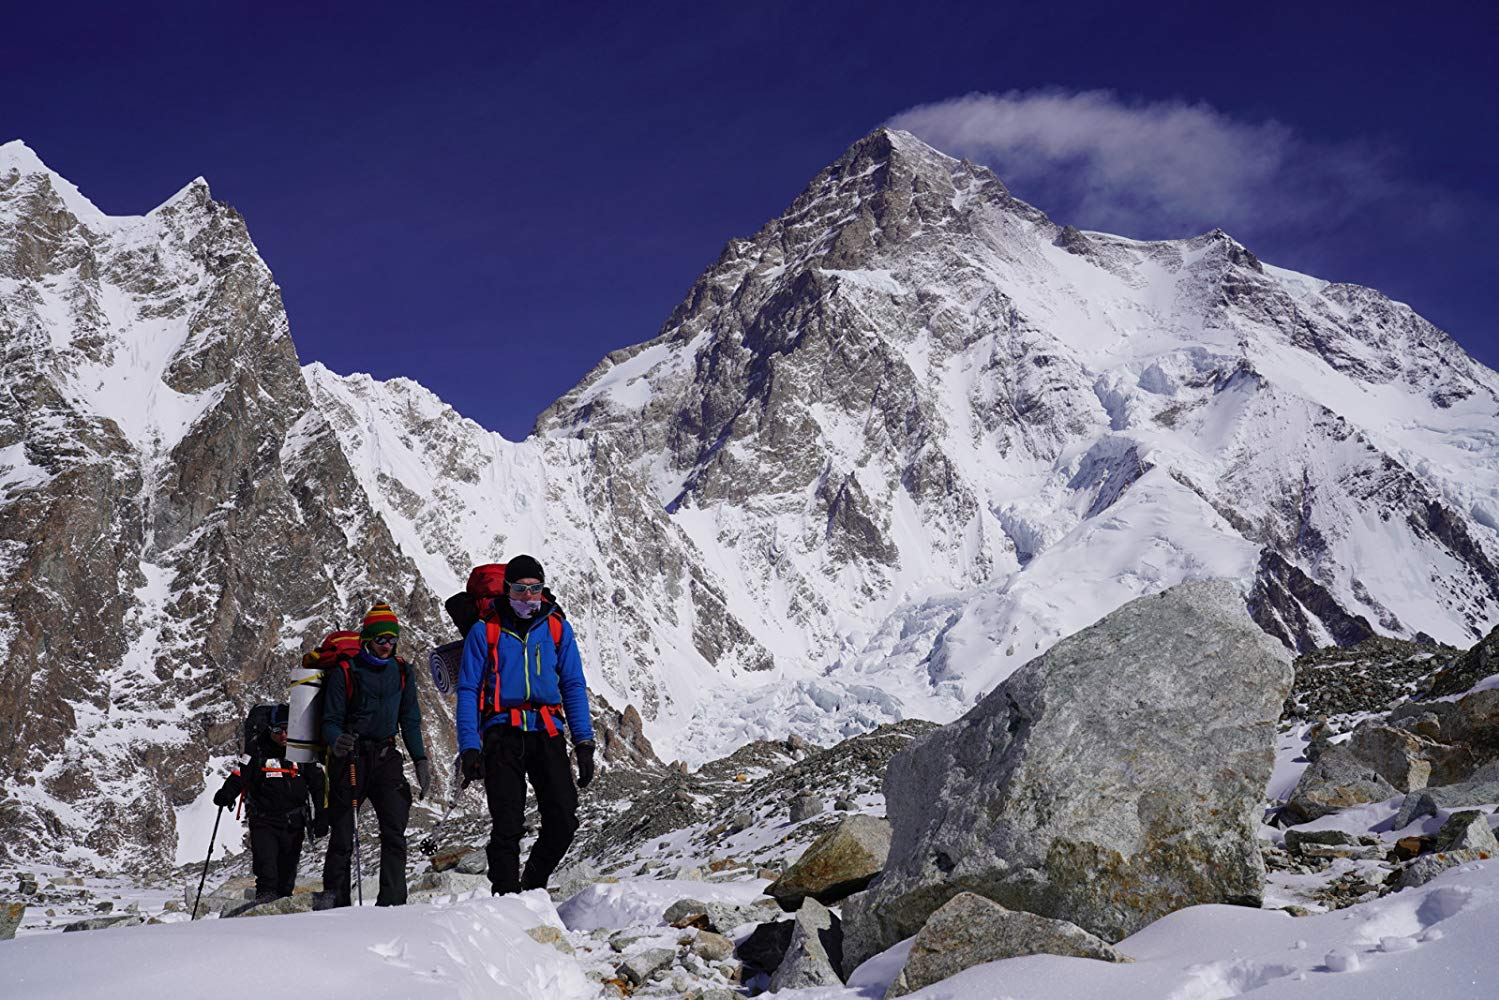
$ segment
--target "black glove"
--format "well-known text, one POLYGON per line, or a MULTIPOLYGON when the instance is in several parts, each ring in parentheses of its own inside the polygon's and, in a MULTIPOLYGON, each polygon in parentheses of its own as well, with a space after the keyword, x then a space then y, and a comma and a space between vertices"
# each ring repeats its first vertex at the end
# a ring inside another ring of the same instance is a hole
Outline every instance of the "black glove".
POLYGON ((481 750, 471 748, 463 751, 460 756, 460 767, 463 779, 463 786, 466 787, 470 782, 483 780, 484 776, 484 763, 481 750))
POLYGON ((328 835, 330 827, 330 822, 326 810, 319 810, 314 816, 310 825, 310 828, 313 838, 320 838, 328 835))
POLYGON ((419 798, 425 799, 431 783, 431 767, 427 758, 421 758, 413 761, 416 776, 419 787, 419 798))
POLYGON ((229 808, 234 805, 237 794, 230 786, 226 785, 219 790, 214 796, 213 801, 215 805, 221 808, 229 808))
POLYGON ((574 748, 576 757, 578 776, 577 786, 581 789, 586 787, 593 779, 595 770, 594 761, 595 743, 591 740, 585 740, 575 744, 574 748))
POLYGON ((337 738, 332 748, 333 755, 339 757, 347 757, 353 750, 357 741, 353 733, 346 732, 342 732, 337 738))

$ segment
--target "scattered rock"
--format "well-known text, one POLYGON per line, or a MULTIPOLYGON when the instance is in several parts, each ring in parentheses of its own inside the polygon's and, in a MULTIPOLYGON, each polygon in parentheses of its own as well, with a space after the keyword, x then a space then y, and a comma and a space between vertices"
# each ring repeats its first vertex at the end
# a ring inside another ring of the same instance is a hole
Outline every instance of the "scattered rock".
POLYGON ((975 965, 1024 955, 1047 954, 1121 962, 1131 961, 1107 943, 1071 923, 1008 909, 976 894, 964 892, 954 897, 932 914, 916 936, 904 966, 885 994, 887 998, 901 996, 942 980, 975 965))
POLYGON ((1392 851, 1395 860, 1403 862, 1410 860, 1422 854, 1435 849, 1435 838, 1427 836, 1412 836, 1398 839, 1392 851))
POLYGON ((556 950, 568 955, 573 955, 575 950, 562 931, 552 925, 541 925, 527 929, 526 934, 539 943, 552 945, 556 950))
POLYGON ((727 822, 726 830, 730 833, 738 833, 754 824, 754 819, 753 814, 746 810, 735 812, 727 822))
POLYGON ((1487 815, 1477 810, 1464 810, 1452 814, 1437 833, 1435 839, 1435 850, 1439 852, 1472 850, 1491 857, 1499 853, 1499 844, 1488 822, 1487 815))
POLYGON ((834 811, 846 812, 851 811, 855 808, 855 804, 851 799, 844 797, 840 797, 834 800, 833 807, 834 811))
POLYGON ((1426 755, 1435 744, 1405 730, 1374 721, 1360 723, 1346 745, 1354 754, 1372 766, 1393 786, 1402 793, 1425 787, 1431 780, 1432 764, 1426 755))
POLYGON ((234 910, 223 912, 222 917, 252 917, 312 912, 316 903, 316 893, 302 893, 273 899, 268 901, 252 903, 234 910))
POLYGON ((467 852, 467 849, 461 848, 457 850, 438 853, 433 855, 430 859, 431 870, 437 872, 444 871, 455 868, 467 852))
POLYGON ((491 888, 487 875, 469 874, 462 873, 456 868, 438 872, 429 871, 417 877, 409 886, 409 894, 413 901, 430 901, 435 899, 478 891, 487 895, 491 888))
POLYGON ((1390 883, 1396 891, 1424 885, 1443 872, 1452 867, 1480 859, 1480 852, 1471 850, 1462 850, 1443 853, 1426 854, 1416 858, 1404 868, 1391 875, 1390 883))
POLYGON ((1439 809, 1452 809, 1463 806, 1477 806, 1499 801, 1499 780, 1468 782, 1418 790, 1407 794, 1394 819, 1393 829, 1401 829, 1416 819, 1429 815, 1435 815, 1439 809))
POLYGON ((597 868, 585 861, 578 861, 556 872, 550 880, 549 894, 555 900, 565 900, 593 884, 602 881, 616 881, 616 879, 603 877, 597 868))
POLYGON ((1326 859, 1345 858, 1376 860, 1384 857, 1384 850, 1376 836, 1358 836, 1338 830, 1321 830, 1305 831, 1292 827, 1285 831, 1286 848, 1306 858, 1326 859))
POLYGON ((110 900, 103 900, 96 903, 94 908, 97 913, 104 914, 108 914, 112 912, 114 908, 114 902, 110 900))
POLYGON ((1286 804, 1286 813, 1302 822, 1311 821, 1353 805, 1383 801, 1401 794, 1373 766, 1359 757, 1345 745, 1333 745, 1321 754, 1305 771, 1286 804))
POLYGON ((720 934, 708 931, 700 931, 695 938, 690 946, 690 952, 709 962, 721 962, 732 957, 736 951, 732 940, 720 934))
POLYGON ((9 940, 13 939, 24 917, 26 906, 25 902, 0 903, 0 940, 9 940))
POLYGON ((619 953, 624 953, 635 943, 651 936, 637 931, 629 930, 619 930, 609 935, 607 940, 612 950, 619 953))
POLYGON ((638 987, 647 982, 653 974, 670 966, 676 955, 675 950, 663 948, 651 948, 629 957, 617 967, 617 975, 628 982, 631 986, 638 987))
POLYGON ((794 823, 801 822, 814 816, 822 814, 825 810, 825 805, 822 799, 814 795, 804 794, 796 796, 792 801, 790 807, 790 820, 794 823))
POLYGON ((38 882, 37 877, 34 873, 26 872, 21 872, 18 877, 18 891, 24 895, 35 895, 38 890, 38 882))
POLYGON ((669 926, 680 928, 691 926, 706 927, 708 904, 694 898, 684 898, 676 901, 669 906, 663 914, 663 920, 669 926))
POLYGON ((770 979, 770 989, 774 991, 823 986, 842 986, 842 978, 838 971, 843 962, 841 920, 815 899, 810 897, 804 900, 791 924, 792 931, 786 952, 770 979))
POLYGON ((488 875, 488 861, 487 852, 483 849, 473 849, 464 854, 455 865, 455 870, 461 874, 488 875))
POLYGON ((84 886, 84 880, 80 877, 72 876, 61 876, 48 879, 51 886, 84 886))
POLYGON ((67 924, 61 929, 65 932, 83 931, 140 925, 145 923, 145 918, 137 914, 121 914, 111 916, 99 917, 82 920, 67 924))
POLYGON ((736 956, 747 965, 767 973, 773 972, 780 964, 790 943, 793 927, 793 920, 778 920, 759 924, 735 949, 736 956))
POLYGON ((1261 796, 1271 773, 1276 721, 1293 673, 1284 649, 1251 621, 1237 585, 1226 581, 1192 581, 1131 602, 1022 667, 960 720, 918 739, 891 761, 884 785, 893 841, 883 875, 842 907, 849 934, 846 969, 919 930, 933 911, 961 891, 975 891, 1010 908, 1070 921, 1108 941, 1118 940, 1175 909, 1203 902, 1260 904, 1265 871, 1257 839, 1261 796))
POLYGON ((804 898, 810 896, 829 906, 866 887, 885 865, 891 842, 891 826, 886 820, 861 814, 852 814, 841 819, 838 824, 813 843, 766 891, 788 912, 797 910, 804 898))

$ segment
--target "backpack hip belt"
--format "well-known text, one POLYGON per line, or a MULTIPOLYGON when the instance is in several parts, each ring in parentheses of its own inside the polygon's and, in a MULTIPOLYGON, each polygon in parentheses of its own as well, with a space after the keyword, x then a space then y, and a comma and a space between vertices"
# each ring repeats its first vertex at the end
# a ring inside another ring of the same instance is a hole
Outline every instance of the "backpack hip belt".
POLYGON ((524 713, 531 711, 537 712, 549 737, 556 737, 559 733, 555 720, 556 715, 564 715, 561 704, 538 704, 530 702, 524 702, 518 705, 502 707, 501 714, 508 713, 510 726, 522 729, 524 722, 524 713))

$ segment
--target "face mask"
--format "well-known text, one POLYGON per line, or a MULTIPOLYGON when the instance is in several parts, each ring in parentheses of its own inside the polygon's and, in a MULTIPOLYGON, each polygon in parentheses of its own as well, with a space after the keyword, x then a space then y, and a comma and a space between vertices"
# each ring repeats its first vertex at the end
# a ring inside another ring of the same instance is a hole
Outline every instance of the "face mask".
POLYGON ((521 601, 513 599, 509 599, 509 604, 516 615, 522 618, 528 618, 532 617, 539 612, 542 603, 540 600, 532 601, 521 601))

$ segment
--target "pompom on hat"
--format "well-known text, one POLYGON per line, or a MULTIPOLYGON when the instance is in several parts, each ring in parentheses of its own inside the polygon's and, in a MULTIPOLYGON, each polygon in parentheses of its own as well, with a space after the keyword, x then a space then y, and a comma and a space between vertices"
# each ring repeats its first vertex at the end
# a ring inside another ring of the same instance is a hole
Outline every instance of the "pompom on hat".
POLYGON ((368 642, 382 635, 390 635, 399 639, 399 623, 396 615, 386 602, 377 602, 364 617, 360 637, 361 642, 368 642))

